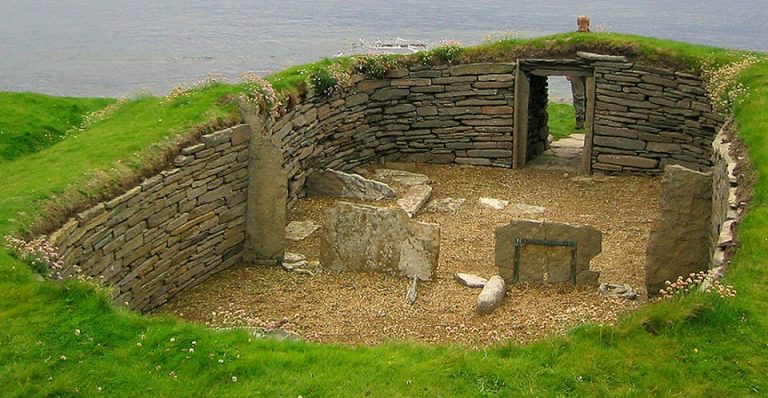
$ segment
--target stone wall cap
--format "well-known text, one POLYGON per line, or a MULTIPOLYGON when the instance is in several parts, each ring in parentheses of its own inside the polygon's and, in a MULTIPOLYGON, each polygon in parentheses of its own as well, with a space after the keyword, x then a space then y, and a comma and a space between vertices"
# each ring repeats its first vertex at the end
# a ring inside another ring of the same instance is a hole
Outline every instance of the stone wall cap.
POLYGON ((627 62, 630 60, 626 56, 608 55, 580 51, 576 53, 579 58, 590 61, 613 62, 627 62))

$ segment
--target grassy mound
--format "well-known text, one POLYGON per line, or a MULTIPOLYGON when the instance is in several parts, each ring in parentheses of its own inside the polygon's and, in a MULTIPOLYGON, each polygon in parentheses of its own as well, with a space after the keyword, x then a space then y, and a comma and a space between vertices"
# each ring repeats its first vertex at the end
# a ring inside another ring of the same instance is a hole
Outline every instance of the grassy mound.
POLYGON ((84 116, 112 104, 116 100, 103 98, 81 98, 53 97, 45 95, 32 93, 0 93, 0 161, 15 159, 26 154, 35 152, 59 142, 68 132, 77 130, 83 123, 84 116))
MULTIPOLYGON (((768 258, 768 181, 768 112, 768 65, 762 62, 740 76, 750 95, 734 106, 736 120, 758 175, 752 207, 739 229, 741 245, 726 279, 739 293, 732 300, 699 293, 651 305, 613 326, 585 325, 567 335, 527 346, 509 344, 477 352, 451 346, 425 346, 403 342, 371 347, 351 347, 252 339, 243 332, 219 333, 170 318, 137 315, 113 306, 105 290, 83 281, 37 282, 27 266, 0 250, 0 387, 3 396, 389 396, 753 396, 768 394, 768 337, 768 272, 764 264, 768 258)), ((237 112, 228 97, 243 90, 243 86, 213 84, 172 100, 144 96, 121 104, 103 119, 49 147, 0 164, 0 235, 28 230, 44 216, 56 220, 46 202, 94 200, 164 163, 154 155, 163 155, 168 146, 204 127, 233 121, 237 112)), ((737 56, 724 50, 629 36, 571 34, 527 41, 507 41, 459 51, 455 61, 506 59, 517 54, 571 53, 577 50, 626 53, 660 64, 685 65, 694 71, 710 54, 721 64, 737 56)), ((305 72, 319 65, 293 68, 269 79, 281 90, 298 96, 307 87, 305 72)), ((14 127, 19 123, 0 120, 14 127)))

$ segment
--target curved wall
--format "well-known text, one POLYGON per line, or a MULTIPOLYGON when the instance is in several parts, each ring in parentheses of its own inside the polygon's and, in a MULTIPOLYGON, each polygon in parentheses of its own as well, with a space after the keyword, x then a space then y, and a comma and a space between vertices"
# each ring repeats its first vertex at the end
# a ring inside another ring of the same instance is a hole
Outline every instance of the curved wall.
MULTIPOLYGON (((366 163, 382 160, 466 164, 505 167, 512 165, 516 63, 484 63, 449 66, 416 66, 390 71, 385 79, 375 80, 355 75, 352 86, 332 97, 311 96, 282 117, 263 120, 258 133, 267 136, 283 151, 288 178, 289 206, 302 196, 305 180, 313 171, 328 168, 347 170, 366 163)), ((50 237, 65 260, 65 274, 81 274, 95 277, 117 288, 116 302, 146 312, 220 271, 243 262, 247 197, 255 193, 248 191, 249 126, 240 126, 203 136, 201 143, 182 149, 172 168, 146 181, 123 195, 78 215, 50 237)), ((642 67, 626 62, 581 61, 585 68, 593 69, 597 88, 592 159, 593 169, 604 172, 657 174, 665 164, 679 163, 701 169, 710 166, 711 144, 717 122, 711 112, 701 80, 694 76, 642 67)))
POLYGON ((92 208, 72 219, 50 237, 51 243, 60 249, 65 266, 63 272, 64 277, 79 274, 92 277, 116 288, 115 302, 143 311, 150 310, 165 302, 175 294, 199 283, 215 273, 241 262, 245 228, 249 128, 244 125, 202 136, 202 142, 182 149, 172 168, 144 181, 138 186, 120 196, 92 208))

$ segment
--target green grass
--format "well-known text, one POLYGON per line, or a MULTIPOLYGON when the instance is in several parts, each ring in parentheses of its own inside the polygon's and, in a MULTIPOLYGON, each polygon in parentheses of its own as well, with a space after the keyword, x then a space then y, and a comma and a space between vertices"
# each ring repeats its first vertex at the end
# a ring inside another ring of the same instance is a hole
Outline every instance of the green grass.
MULTIPOLYGON (((405 342, 366 347, 353 347, 251 339, 242 332, 218 333, 168 317, 140 316, 112 306, 106 292, 81 281, 36 283, 29 268, 0 250, 0 395, 12 397, 43 396, 339 396, 532 396, 617 396, 636 397, 659 396, 765 396, 768 392, 768 289, 768 237, 768 111, 768 65, 760 64, 743 75, 743 82, 752 89, 749 98, 734 111, 759 178, 751 207, 738 232, 742 243, 725 281, 739 290, 736 298, 726 300, 701 294, 650 305, 611 327, 586 325, 564 336, 521 347, 511 343, 476 352, 453 346, 428 346, 405 342)), ((50 147, 0 165, 0 235, 28 227, 37 217, 44 200, 73 186, 88 188, 96 171, 122 167, 129 171, 143 167, 141 153, 154 145, 221 118, 234 117, 234 106, 220 98, 238 91, 238 86, 218 85, 193 92, 191 96, 170 102, 151 97, 135 99, 121 105, 110 117, 50 147)), ((588 36, 592 48, 616 46, 657 47, 645 55, 678 54, 696 65, 695 56, 725 51, 613 34, 588 36)), ((567 51, 567 41, 581 40, 581 35, 561 35, 551 45, 541 39, 466 50, 460 56, 475 52, 479 58, 549 46, 567 51)), ((303 83, 300 67, 279 76, 285 90, 293 90, 303 83)))
POLYGON ((557 139, 560 139, 568 136, 573 133, 582 131, 582 129, 576 129, 575 112, 573 104, 549 102, 547 108, 549 133, 557 139))
POLYGON ((22 93, 0 92, 0 161, 14 159, 27 154, 32 153, 59 142, 69 130, 76 129, 82 124, 84 115, 103 108, 116 101, 112 99, 100 98, 83 98, 55 97, 32 93, 22 93))

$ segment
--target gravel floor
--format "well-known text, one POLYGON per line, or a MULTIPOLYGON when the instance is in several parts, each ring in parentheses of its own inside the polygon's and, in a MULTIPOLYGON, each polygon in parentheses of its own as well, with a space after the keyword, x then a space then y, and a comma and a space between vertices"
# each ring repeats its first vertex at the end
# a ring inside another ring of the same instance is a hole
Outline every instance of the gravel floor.
MULTIPOLYGON (((417 302, 412 307, 404 302, 410 280, 395 275, 319 272, 312 276, 263 267, 238 269, 221 273, 157 310, 213 327, 248 326, 289 330, 308 340, 352 344, 373 344, 391 340, 407 340, 431 343, 455 343, 477 348, 509 340, 528 342, 562 332, 584 322, 610 323, 646 302, 643 285, 645 252, 651 224, 659 209, 660 179, 641 177, 576 177, 563 172, 531 169, 516 170, 465 166, 418 165, 417 172, 428 175, 433 181, 433 198, 466 198, 464 205, 455 213, 418 213, 416 220, 441 224, 441 250, 437 277, 432 281, 419 283, 417 302), (576 288, 566 285, 510 286, 504 304, 490 316, 474 315, 473 308, 479 290, 462 287, 452 279, 455 272, 468 272, 488 277, 496 273, 493 261, 494 228, 516 218, 540 219, 592 225, 603 232, 603 253, 592 260, 592 269, 601 271, 600 281, 632 286, 641 295, 637 301, 619 301, 600 297, 595 288, 576 288), (517 203, 546 207, 542 214, 519 214, 512 205, 501 211, 478 206, 479 197, 492 197, 517 203)), ((300 200, 290 214, 290 220, 313 220, 320 224, 324 211, 335 202, 325 197, 300 200)), ((290 243, 287 250, 304 254, 310 259, 318 259, 322 228, 305 241, 290 243)))

